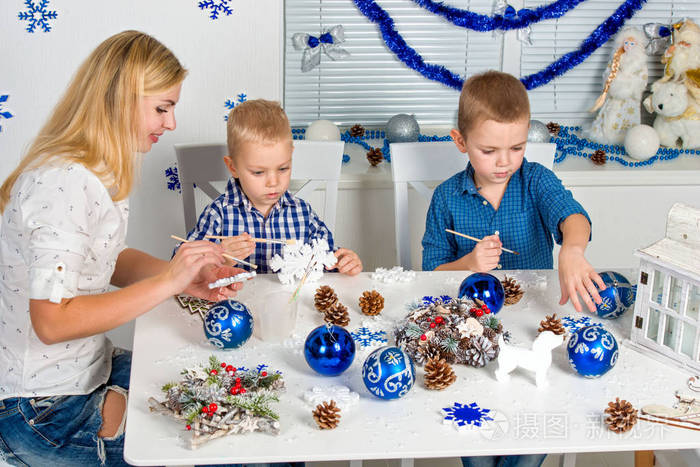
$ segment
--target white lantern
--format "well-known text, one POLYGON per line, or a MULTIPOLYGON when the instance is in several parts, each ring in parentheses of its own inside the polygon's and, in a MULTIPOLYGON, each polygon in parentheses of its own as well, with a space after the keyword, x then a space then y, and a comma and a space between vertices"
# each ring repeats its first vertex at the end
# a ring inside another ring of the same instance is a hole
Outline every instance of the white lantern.
POLYGON ((645 353, 662 358, 680 366, 691 369, 696 372, 700 371, 700 209, 677 203, 669 211, 665 238, 635 253, 641 260, 631 336, 631 345, 645 353))

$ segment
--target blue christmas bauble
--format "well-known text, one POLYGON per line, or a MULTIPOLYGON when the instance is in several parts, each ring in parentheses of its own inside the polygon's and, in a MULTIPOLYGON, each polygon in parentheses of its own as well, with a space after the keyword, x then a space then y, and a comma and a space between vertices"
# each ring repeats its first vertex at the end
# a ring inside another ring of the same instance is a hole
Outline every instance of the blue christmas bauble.
POLYGON ((499 279, 492 275, 487 273, 474 273, 469 276, 461 283, 458 294, 459 298, 465 298, 473 300, 478 300, 484 303, 488 306, 491 313, 498 313, 503 306, 505 299, 505 291, 499 279))
POLYGON ((307 362, 311 368, 320 374, 326 376, 335 376, 340 374, 350 367, 354 359, 355 353, 355 344, 351 335, 345 328, 335 325, 328 324, 320 326, 311 331, 306 339, 304 347, 304 355, 307 362))
POLYGON ((614 336, 600 325, 584 327, 578 330, 571 335, 567 348, 568 352, 569 362, 574 370, 583 376, 590 378, 598 378, 615 366, 618 358, 618 345, 614 336))
POLYGON ((217 303, 210 308, 205 317, 204 322, 204 331, 207 338, 211 344, 220 349, 228 350, 237 348, 243 345, 249 339, 252 334, 254 325, 253 318, 248 308, 242 303, 232 299, 228 299, 217 303))
POLYGON ((391 143, 408 142, 414 142, 418 141, 420 130, 419 125, 413 115, 403 114, 397 114, 390 118, 386 125, 385 129, 387 138, 391 143))
POLYGON ((633 286, 623 275, 613 271, 600 272, 600 275, 606 285, 606 289, 599 292, 602 300, 601 304, 596 304, 597 315, 602 318, 608 319, 617 318, 626 312, 630 306, 634 303, 635 297, 635 292, 633 286))
POLYGON ((390 346, 385 346, 374 351, 368 356, 363 365, 362 375, 365 386, 373 395, 386 400, 396 399, 405 395, 413 386, 415 379, 415 372, 414 365, 408 354, 398 347, 390 346))

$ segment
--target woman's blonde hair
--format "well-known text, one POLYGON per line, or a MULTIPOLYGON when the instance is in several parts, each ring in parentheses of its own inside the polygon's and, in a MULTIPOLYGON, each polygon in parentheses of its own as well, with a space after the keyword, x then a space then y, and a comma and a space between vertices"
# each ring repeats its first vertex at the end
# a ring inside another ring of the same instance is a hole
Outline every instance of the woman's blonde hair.
POLYGON ((183 81, 187 72, 171 51, 153 37, 138 31, 124 31, 105 40, 94 50, 77 71, 66 92, 16 168, 0 187, 0 212, 4 212, 13 186, 20 174, 26 170, 38 167, 50 160, 59 159, 81 163, 104 181, 116 201, 126 198, 132 189, 136 172, 135 158, 140 117, 140 105, 142 97, 162 93, 183 81))

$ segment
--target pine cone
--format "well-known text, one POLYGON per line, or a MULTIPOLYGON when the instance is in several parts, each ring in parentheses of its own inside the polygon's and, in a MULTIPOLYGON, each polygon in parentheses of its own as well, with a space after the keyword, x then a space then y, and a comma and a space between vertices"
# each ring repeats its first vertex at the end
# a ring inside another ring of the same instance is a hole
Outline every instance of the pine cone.
POLYGON ((317 310, 323 313, 327 311, 333 305, 338 302, 338 298, 334 290, 329 286, 325 285, 318 288, 314 297, 314 304, 317 310))
POLYGON ((487 337, 492 343, 495 343, 497 339, 497 335, 498 335, 497 331, 489 327, 485 327, 483 331, 483 336, 487 337))
POLYGON ((314 418, 320 429, 332 429, 336 428, 340 420, 340 408, 337 407, 334 400, 330 400, 330 402, 324 402, 316 406, 316 409, 312 413, 314 418))
POLYGON ((549 131, 553 136, 557 136, 561 129, 560 125, 554 122, 549 122, 546 126, 549 131))
POLYGON ((472 347, 467 351, 468 361, 469 364, 476 367, 482 367, 496 356, 496 350, 490 340, 483 336, 479 336, 471 339, 472 343, 472 347))
POLYGON ((425 363, 432 359, 442 359, 441 350, 438 344, 430 340, 428 343, 419 347, 416 356, 419 364, 425 363))
POLYGON ((566 330, 563 325, 560 319, 556 317, 556 312, 555 314, 546 316, 545 320, 541 321, 538 333, 546 331, 550 331, 557 335, 562 335, 566 333, 566 330))
POLYGON ((631 429, 637 421, 638 417, 638 411, 632 406, 630 402, 616 398, 616 401, 608 403, 608 408, 605 409, 605 413, 609 415, 605 420, 605 422, 610 430, 619 433, 625 432, 631 429))
POLYGON ((598 165, 602 165, 606 163, 606 159, 607 159, 605 151, 599 149, 594 152, 590 157, 591 161, 595 164, 598 165))
POLYGON ((506 276, 502 283, 505 293, 505 305, 512 305, 518 303, 522 297, 524 293, 519 285, 514 278, 506 276))
POLYGON ((360 137, 364 136, 365 130, 363 126, 359 124, 355 124, 357 125, 352 126, 350 130, 350 135, 354 137, 360 137))
POLYGON ((425 385, 428 389, 441 390, 449 386, 456 380, 456 376, 451 366, 443 359, 432 358, 425 364, 425 372, 424 379, 425 385))
POLYGON ((372 316, 378 315, 384 308, 384 297, 380 293, 375 290, 370 291, 365 291, 359 299, 359 306, 362 312, 367 315, 372 316))
POLYGON ((376 166, 383 161, 383 154, 381 149, 377 148, 371 148, 367 153, 367 158, 371 166, 376 166))
POLYGON ((346 326, 349 324, 350 320, 347 307, 343 305, 339 302, 337 302, 327 310, 324 315, 324 320, 329 323, 340 326, 346 326))

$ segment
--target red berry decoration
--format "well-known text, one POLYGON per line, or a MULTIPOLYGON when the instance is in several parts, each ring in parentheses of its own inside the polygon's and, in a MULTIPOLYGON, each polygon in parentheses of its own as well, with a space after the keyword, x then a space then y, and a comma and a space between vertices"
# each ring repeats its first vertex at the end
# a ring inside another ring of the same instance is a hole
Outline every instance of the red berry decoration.
POLYGON ((207 406, 203 406, 205 407, 202 407, 201 412, 202 410, 202 413, 208 414, 209 412, 209 408, 207 406))
POLYGON ((186 428, 188 431, 192 429, 191 425, 189 423, 188 425, 187 423, 186 428))
POLYGON ((235 382, 236 384, 240 384, 241 380, 240 378, 236 378, 235 382))
POLYGON ((218 373, 219 372, 215 369, 212 369, 210 372, 211 375, 217 375, 218 373))
POLYGON ((436 323, 432 322, 432 324, 431 322, 429 326, 430 328, 434 328, 436 327, 436 323))
POLYGON ((223 368, 227 367, 226 366, 226 363, 224 362, 222 362, 220 366, 223 368))
POLYGON ((423 333, 420 337, 421 340, 423 341, 427 340, 427 336, 424 334, 423 333))
POLYGON ((476 310, 475 314, 476 314, 477 317, 480 317, 485 313, 481 310, 476 310))
POLYGON ((435 318, 435 322, 439 324, 441 324, 445 321, 444 320, 441 316, 439 316, 435 318))
POLYGON ((234 371, 234 367, 232 365, 228 365, 226 368, 227 373, 228 372, 230 372, 234 371))
POLYGON ((237 388, 236 387, 232 387, 230 390, 230 394, 232 395, 236 395, 238 392, 237 388))
POLYGON ((261 372, 261 376, 264 377, 268 376, 267 375, 267 373, 268 372, 265 371, 261 372))
POLYGON ((242 394, 246 393, 246 389, 245 388, 241 388, 240 391, 241 395, 242 394))
POLYGON ((213 403, 212 402, 209 406, 209 410, 211 413, 215 413, 216 412, 218 408, 217 404, 213 403))

